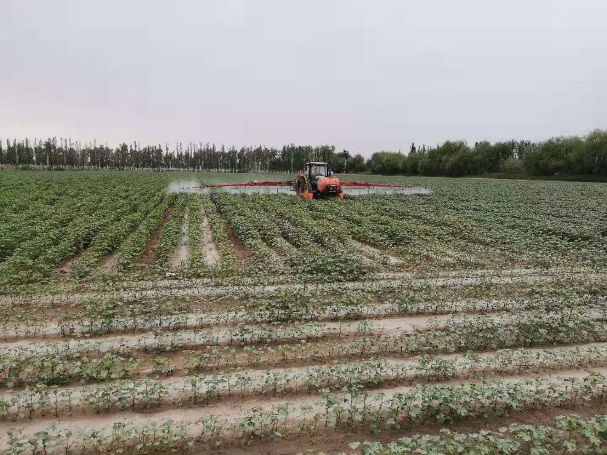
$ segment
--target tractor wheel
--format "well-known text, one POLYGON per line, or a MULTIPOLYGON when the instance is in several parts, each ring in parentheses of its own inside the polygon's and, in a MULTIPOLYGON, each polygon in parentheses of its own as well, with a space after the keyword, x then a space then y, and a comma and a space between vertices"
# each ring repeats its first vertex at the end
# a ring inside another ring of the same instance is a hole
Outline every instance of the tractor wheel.
POLYGON ((297 180, 297 187, 296 185, 297 191, 297 195, 302 196, 304 192, 306 187, 305 181, 306 180, 302 177, 297 180))

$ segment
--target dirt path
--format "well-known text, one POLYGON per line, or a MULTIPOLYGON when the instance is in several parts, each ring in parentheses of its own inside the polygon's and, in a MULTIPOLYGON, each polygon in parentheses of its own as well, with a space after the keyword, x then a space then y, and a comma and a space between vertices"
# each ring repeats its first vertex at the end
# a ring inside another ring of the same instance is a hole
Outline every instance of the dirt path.
POLYGON ((186 206, 184 212, 180 238, 176 249, 172 259, 172 264, 173 268, 177 268, 183 263, 187 261, 189 257, 189 238, 188 234, 189 218, 189 208, 190 207, 186 206))
POLYGON ((216 266, 220 261, 220 255, 218 250, 213 240, 213 235, 206 213, 204 209, 204 206, 201 202, 200 207, 200 213, 202 228, 203 242, 202 249, 205 259, 206 264, 210 267, 216 266))

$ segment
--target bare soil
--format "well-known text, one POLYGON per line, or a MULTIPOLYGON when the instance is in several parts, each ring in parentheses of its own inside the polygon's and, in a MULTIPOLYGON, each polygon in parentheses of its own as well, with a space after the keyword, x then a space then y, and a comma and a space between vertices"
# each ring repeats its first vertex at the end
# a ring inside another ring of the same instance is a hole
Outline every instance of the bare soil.
POLYGON ((76 255, 68 259, 59 265, 55 268, 55 272, 60 276, 65 278, 70 276, 72 272, 72 266, 82 257, 86 250, 79 250, 76 255))
POLYGON ((181 235, 179 239, 177 247, 172 259, 172 265, 175 269, 184 262, 187 262, 189 255, 189 238, 188 234, 189 214, 189 207, 186 206, 184 213, 182 226, 181 231, 181 235))
POLYGON ((248 250, 244 244, 238 237, 233 230, 230 224, 224 220, 224 229, 233 248, 234 254, 237 260, 245 262, 249 260, 251 256, 251 252, 248 250))
POLYGON ((103 272, 108 272, 113 268, 116 263, 118 259, 118 253, 117 248, 116 250, 109 254, 103 259, 102 263, 101 268, 103 272))
POLYGON ((202 204, 200 204, 202 230, 203 238, 203 243, 202 248, 206 263, 208 266, 212 267, 218 264, 221 260, 219 252, 213 240, 213 234, 211 229, 209 223, 206 213, 202 204))
POLYGON ((153 264, 154 259, 153 254, 154 250, 159 242, 160 236, 165 226, 171 218, 173 209, 171 208, 167 210, 160 224, 155 231, 148 242, 145 249, 141 259, 142 263, 149 265, 153 264))
POLYGON ((385 258, 389 265, 397 265, 402 264, 403 261, 395 255, 390 253, 386 251, 383 251, 371 245, 352 239, 352 241, 356 244, 358 248, 361 252, 362 256, 368 260, 374 260, 378 258, 385 258))

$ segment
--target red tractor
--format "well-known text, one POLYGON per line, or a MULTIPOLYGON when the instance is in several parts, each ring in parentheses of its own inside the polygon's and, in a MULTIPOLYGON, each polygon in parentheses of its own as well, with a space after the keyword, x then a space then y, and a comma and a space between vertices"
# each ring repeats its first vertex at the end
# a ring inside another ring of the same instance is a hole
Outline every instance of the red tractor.
POLYGON ((294 182, 296 194, 307 199, 311 199, 336 196, 340 198, 344 197, 339 179, 335 175, 329 164, 325 162, 307 162, 303 171, 299 171, 294 182))

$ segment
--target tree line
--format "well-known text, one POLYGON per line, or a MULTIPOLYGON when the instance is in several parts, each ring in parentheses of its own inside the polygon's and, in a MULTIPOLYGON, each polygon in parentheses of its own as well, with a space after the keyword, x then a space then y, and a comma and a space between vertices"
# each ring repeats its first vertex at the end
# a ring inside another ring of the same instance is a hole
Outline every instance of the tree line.
POLYGON ((607 131, 595 130, 586 136, 556 137, 540 142, 522 141, 512 141, 491 143, 487 141, 477 142, 472 147, 464 141, 448 141, 434 147, 423 146, 418 148, 413 143, 408 154, 389 152, 375 152, 366 163, 367 170, 371 173, 389 175, 397 174, 431 176, 448 176, 452 177, 500 174, 510 175, 515 174, 537 176, 560 175, 607 175, 607 131))
POLYGON ((68 169, 175 170, 229 172, 297 172, 307 161, 325 161, 330 163, 336 172, 415 175, 428 176, 472 176, 498 174, 552 175, 556 174, 607 175, 607 131, 596 130, 583 137, 555 137, 541 142, 521 141, 494 142, 482 141, 471 146, 464 141, 447 141, 433 147, 412 145, 408 153, 385 151, 375 153, 367 160, 360 154, 353 155, 347 150, 337 151, 332 145, 312 146, 285 145, 280 149, 263 146, 238 148, 205 144, 145 145, 135 142, 130 144, 124 143, 114 148, 94 142, 86 144, 68 139, 51 138, 44 140, 0 140, 0 168, 42 168, 52 170, 68 169))
POLYGON ((66 139, 49 138, 45 140, 0 140, 0 166, 23 169, 32 168, 43 168, 51 170, 69 169, 172 170, 224 172, 295 172, 300 169, 309 161, 323 161, 331 163, 336 172, 362 172, 366 169, 364 158, 359 154, 351 158, 349 151, 336 152, 335 146, 298 146, 293 144, 284 146, 280 149, 262 146, 237 148, 222 146, 218 147, 214 144, 186 144, 143 146, 136 142, 130 144, 124 143, 115 148, 95 143, 84 144, 66 139))

